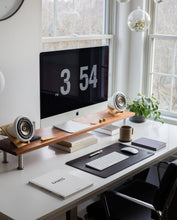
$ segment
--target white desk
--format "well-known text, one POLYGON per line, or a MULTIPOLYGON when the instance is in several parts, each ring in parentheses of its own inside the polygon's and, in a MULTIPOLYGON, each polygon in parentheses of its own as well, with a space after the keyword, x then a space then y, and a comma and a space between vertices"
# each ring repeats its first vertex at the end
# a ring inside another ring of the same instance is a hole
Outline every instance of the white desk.
MULTIPOLYGON (((56 216, 63 215, 67 211, 75 207, 79 204, 103 192, 109 188, 150 166, 167 157, 177 152, 177 126, 169 125, 163 125, 148 120, 146 123, 140 124, 130 123, 128 119, 126 122, 134 127, 134 132, 133 139, 135 139, 143 136, 167 142, 167 147, 164 148, 156 152, 153 156, 148 158, 109 177, 104 179, 69 166, 64 163, 68 161, 116 142, 118 138, 117 136, 109 136, 101 134, 95 132, 99 138, 98 144, 90 146, 70 154, 58 150, 54 150, 47 147, 25 154, 24 157, 25 169, 20 171, 15 169, 17 165, 16 156, 8 155, 9 164, 0 164, 0 212, 9 217, 16 220, 28 220, 41 219, 54 220, 56 216), (74 173, 79 176, 81 175, 83 178, 92 180, 94 184, 92 187, 88 188, 65 200, 63 200, 53 195, 42 190, 40 190, 28 184, 28 181, 33 178, 44 174, 58 168, 62 169, 68 172, 74 173)), ((2 162, 2 154, 0 154, 0 159, 2 162)), ((1 215, 0 219, 3 219, 1 215)), ((119 122, 120 124, 124 122, 119 122)))

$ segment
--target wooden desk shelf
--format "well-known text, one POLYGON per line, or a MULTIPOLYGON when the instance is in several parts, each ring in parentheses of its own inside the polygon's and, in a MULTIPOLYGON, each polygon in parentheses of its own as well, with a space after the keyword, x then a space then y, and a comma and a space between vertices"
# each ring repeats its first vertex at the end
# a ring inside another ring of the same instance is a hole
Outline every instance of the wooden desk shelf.
MULTIPOLYGON (((87 116, 76 119, 75 121, 85 124, 89 125, 90 127, 81 131, 74 133, 70 133, 63 131, 60 130, 53 127, 37 129, 35 133, 35 134, 40 136, 45 139, 46 138, 53 138, 45 141, 37 140, 28 144, 27 145, 20 148, 18 148, 11 143, 10 140, 5 141, 7 142, 0 141, 0 148, 3 152, 13 154, 11 155, 19 156, 24 154, 52 144, 56 143, 68 138, 87 132, 106 125, 134 116, 134 112, 125 111, 117 116, 113 116, 106 110, 95 113, 87 115, 87 116), (104 118, 106 120, 100 123, 99 124, 99 120, 104 118), (92 124, 92 122, 96 122, 96 124, 92 124)), ((19 162, 22 163, 22 161, 19 162)))

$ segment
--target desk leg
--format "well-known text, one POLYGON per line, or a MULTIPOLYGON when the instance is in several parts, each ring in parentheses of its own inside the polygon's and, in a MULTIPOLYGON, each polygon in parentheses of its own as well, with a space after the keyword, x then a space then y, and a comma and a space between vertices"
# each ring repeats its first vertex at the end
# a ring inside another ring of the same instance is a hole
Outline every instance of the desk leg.
POLYGON ((77 207, 74 208, 66 212, 66 220, 77 220, 78 219, 77 216, 77 207))
POLYGON ((7 158, 7 152, 3 151, 3 159, 2 163, 8 163, 7 158))
POLYGON ((18 165, 17 169, 19 170, 23 170, 24 169, 23 160, 23 155, 19 155, 18 158, 18 165))

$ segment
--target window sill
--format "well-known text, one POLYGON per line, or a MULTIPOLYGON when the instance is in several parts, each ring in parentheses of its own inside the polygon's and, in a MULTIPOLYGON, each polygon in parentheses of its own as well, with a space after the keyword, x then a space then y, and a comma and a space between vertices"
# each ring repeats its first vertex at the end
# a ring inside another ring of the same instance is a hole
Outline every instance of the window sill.
POLYGON ((161 118, 163 119, 165 123, 176 125, 177 125, 177 118, 176 117, 162 116, 161 118))

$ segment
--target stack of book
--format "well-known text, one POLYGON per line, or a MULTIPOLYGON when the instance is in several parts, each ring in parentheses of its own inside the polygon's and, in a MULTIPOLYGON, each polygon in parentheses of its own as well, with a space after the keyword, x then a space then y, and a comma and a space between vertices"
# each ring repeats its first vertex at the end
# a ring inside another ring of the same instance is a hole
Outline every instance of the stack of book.
POLYGON ((71 138, 69 138, 63 141, 50 145, 52 147, 65 151, 70 153, 80 149, 97 143, 97 139, 93 134, 89 133, 83 133, 85 134, 81 134, 77 136, 75 136, 71 138))

